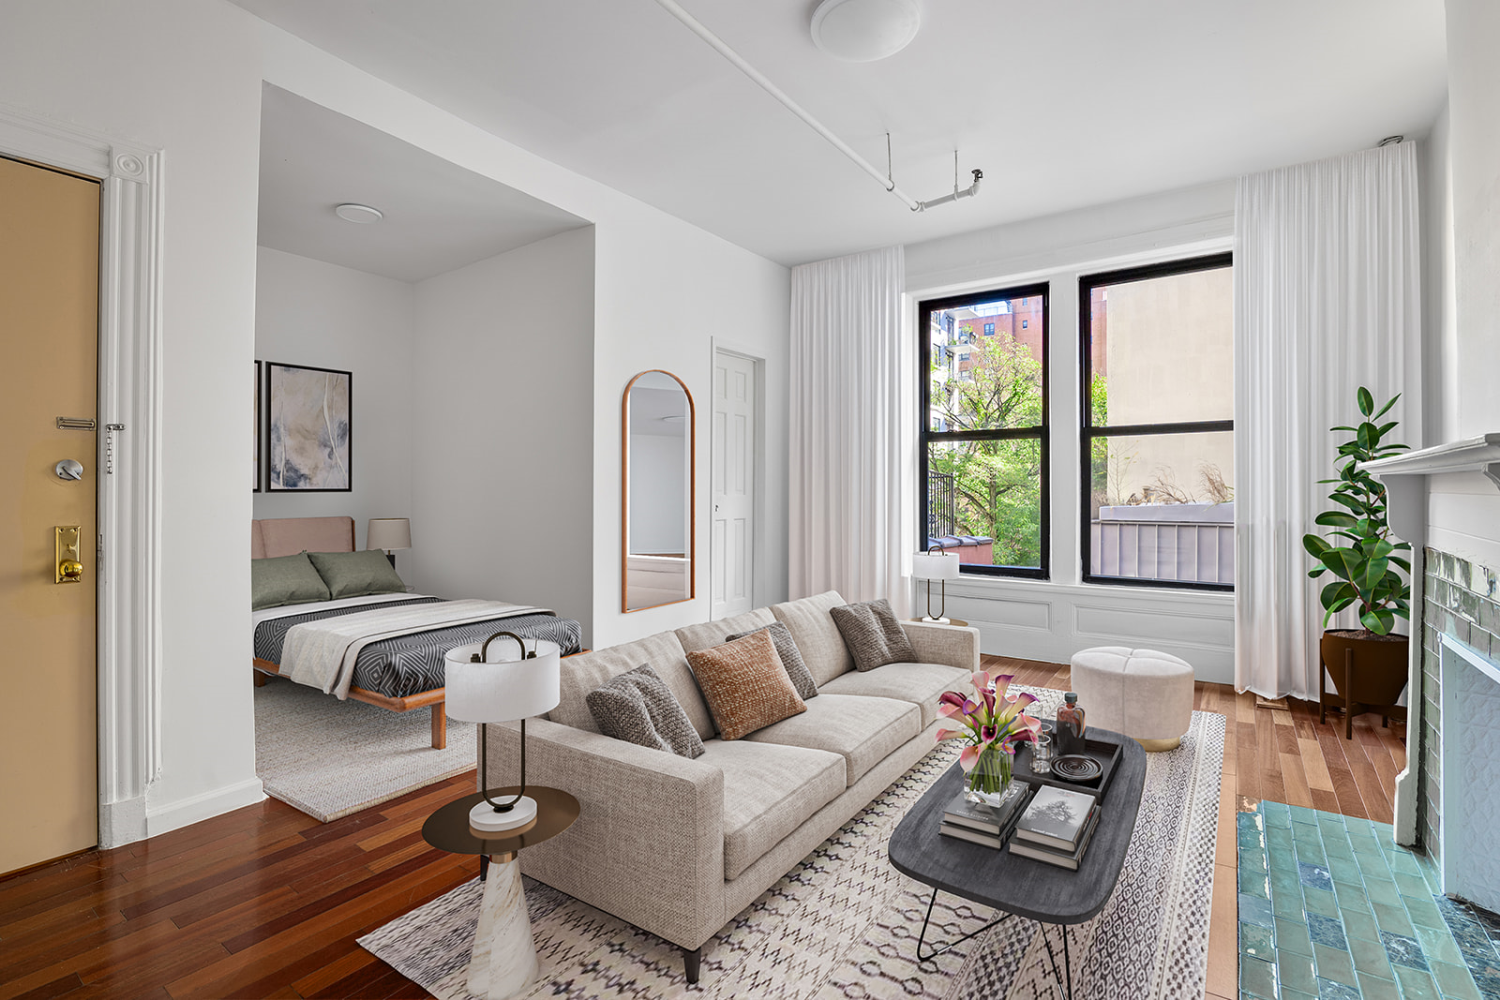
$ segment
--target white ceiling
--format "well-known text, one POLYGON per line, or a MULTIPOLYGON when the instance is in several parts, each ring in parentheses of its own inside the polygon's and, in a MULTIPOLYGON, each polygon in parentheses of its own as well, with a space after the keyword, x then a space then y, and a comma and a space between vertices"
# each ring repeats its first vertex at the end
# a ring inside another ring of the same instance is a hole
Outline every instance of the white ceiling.
POLYGON ((240 5, 333 53, 508 140, 785 264, 895 243, 916 241, 1351 151, 1393 133, 1424 134, 1440 109, 1446 86, 1443 1, 1428 0, 924 0, 924 28, 909 48, 879 63, 844 64, 816 50, 807 31, 815 0, 681 0, 694 15, 873 163, 885 163, 885 131, 893 134, 895 181, 919 200, 953 189, 953 149, 959 148, 965 185, 970 167, 985 170, 979 197, 916 216, 650 0, 236 0, 240 5))
POLYGON ((406 281, 418 281, 586 224, 585 220, 273 86, 266 85, 263 95, 258 243, 271 248, 406 281), (334 214, 335 205, 345 202, 367 204, 384 212, 384 220, 372 225, 347 223, 334 214))

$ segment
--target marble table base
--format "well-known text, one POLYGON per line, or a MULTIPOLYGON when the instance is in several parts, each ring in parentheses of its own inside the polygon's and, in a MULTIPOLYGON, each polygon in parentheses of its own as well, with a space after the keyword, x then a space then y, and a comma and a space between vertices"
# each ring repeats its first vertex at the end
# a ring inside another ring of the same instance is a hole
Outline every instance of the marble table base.
POLYGON ((533 986, 538 977, 539 969, 517 857, 513 853, 506 861, 497 855, 491 862, 485 882, 480 913, 468 976, 468 988, 474 996, 495 1000, 517 996, 533 986))

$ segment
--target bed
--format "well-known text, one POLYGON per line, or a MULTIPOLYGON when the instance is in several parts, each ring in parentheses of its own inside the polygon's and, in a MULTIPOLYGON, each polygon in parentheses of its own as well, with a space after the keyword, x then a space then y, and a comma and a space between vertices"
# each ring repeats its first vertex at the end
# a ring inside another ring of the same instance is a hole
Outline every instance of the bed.
MULTIPOLYGON (((431 712, 432 747, 446 748, 446 715, 444 710, 443 655, 451 647, 482 640, 502 628, 527 638, 555 641, 566 656, 580 651, 580 623, 556 616, 550 609, 476 602, 451 602, 422 594, 384 594, 284 606, 252 612, 254 682, 261 687, 272 675, 314 684, 298 669, 283 670, 289 639, 295 652, 323 634, 342 629, 343 670, 340 677, 320 686, 326 691, 400 713, 428 707, 431 712), (429 627, 439 619, 452 623, 429 627)), ((252 559, 293 555, 303 552, 354 552, 354 521, 350 516, 256 520, 252 522, 252 559)))

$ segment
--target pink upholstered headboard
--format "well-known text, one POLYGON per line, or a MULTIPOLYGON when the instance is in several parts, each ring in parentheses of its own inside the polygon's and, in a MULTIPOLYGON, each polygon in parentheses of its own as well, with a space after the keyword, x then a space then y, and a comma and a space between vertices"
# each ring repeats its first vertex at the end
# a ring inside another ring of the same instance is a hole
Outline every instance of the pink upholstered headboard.
POLYGON ((345 516, 252 520, 252 558, 271 558, 296 554, 303 551, 322 552, 348 552, 354 550, 355 530, 353 518, 345 516))

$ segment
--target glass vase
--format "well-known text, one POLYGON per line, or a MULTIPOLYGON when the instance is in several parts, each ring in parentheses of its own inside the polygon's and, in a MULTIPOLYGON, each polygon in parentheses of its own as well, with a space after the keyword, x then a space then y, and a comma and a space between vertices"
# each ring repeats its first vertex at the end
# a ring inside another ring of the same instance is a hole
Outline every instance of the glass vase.
POLYGON ((967 775, 966 798, 970 803, 987 805, 993 808, 1001 806, 1014 794, 1020 791, 1012 785, 1012 773, 1013 755, 998 744, 991 744, 982 750, 973 770, 967 775))

